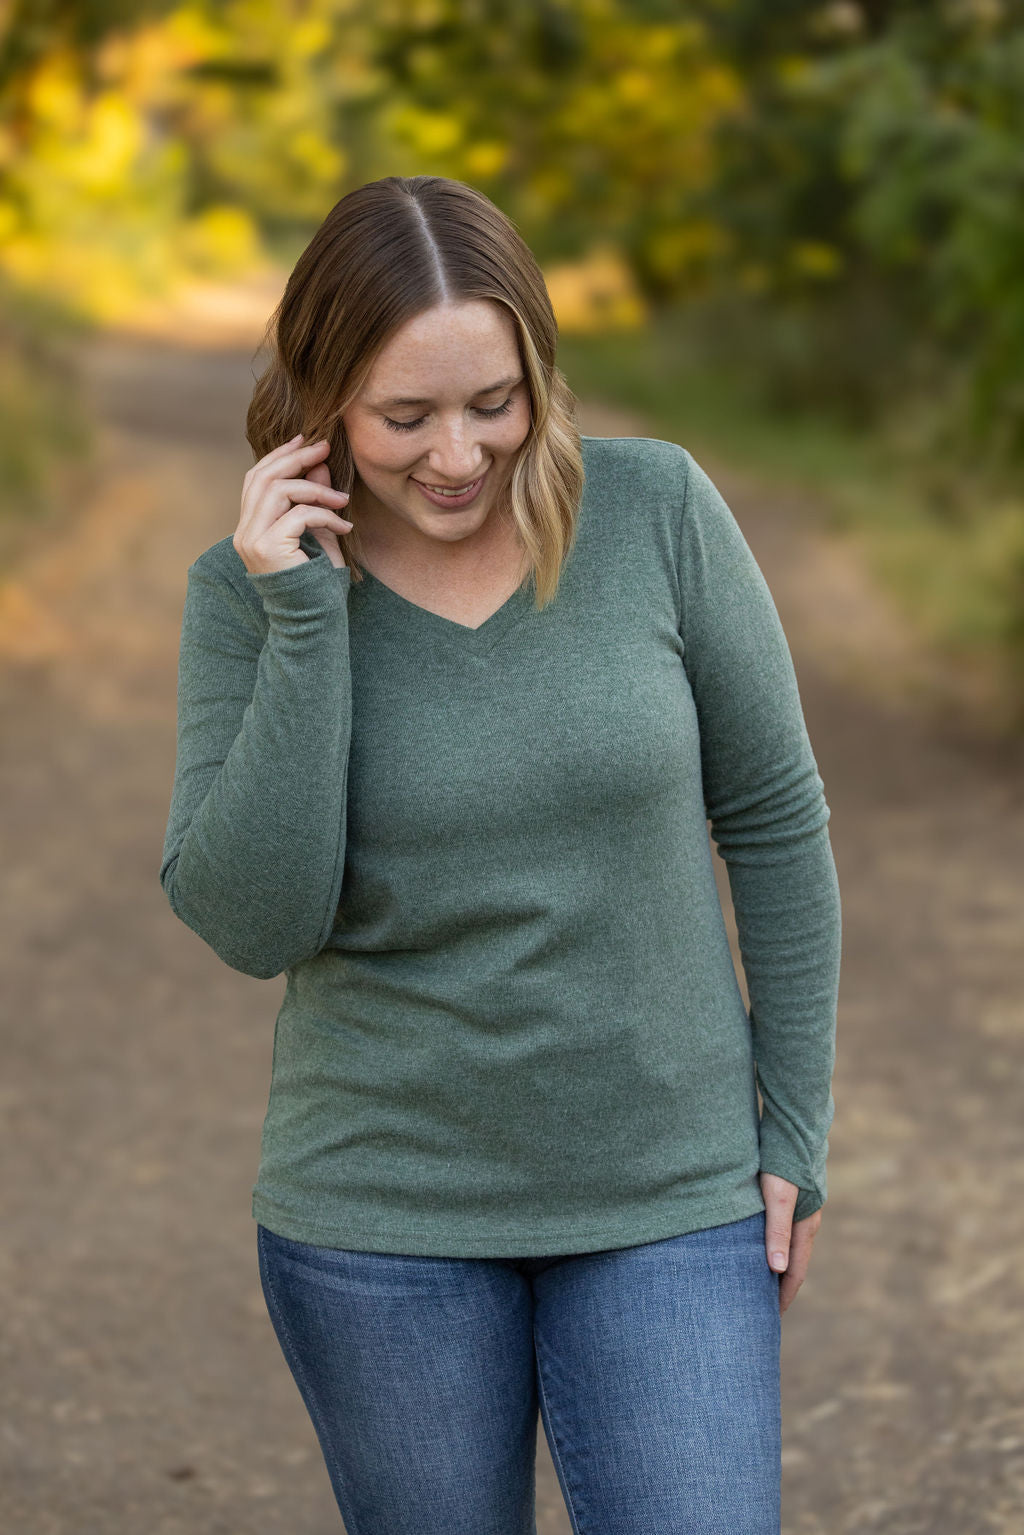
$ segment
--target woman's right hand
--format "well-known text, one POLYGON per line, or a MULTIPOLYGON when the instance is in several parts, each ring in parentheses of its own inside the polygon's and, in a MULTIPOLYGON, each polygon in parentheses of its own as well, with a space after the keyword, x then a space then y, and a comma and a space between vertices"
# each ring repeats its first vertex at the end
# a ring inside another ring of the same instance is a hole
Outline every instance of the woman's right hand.
POLYGON ((298 542, 305 529, 321 530, 314 533, 332 564, 340 568, 345 566, 337 536, 350 530, 354 524, 332 508, 346 506, 349 493, 333 490, 325 460, 330 446, 326 440, 306 446, 298 437, 266 454, 244 475, 240 523, 231 541, 249 572, 262 573, 286 569, 309 561, 298 542))

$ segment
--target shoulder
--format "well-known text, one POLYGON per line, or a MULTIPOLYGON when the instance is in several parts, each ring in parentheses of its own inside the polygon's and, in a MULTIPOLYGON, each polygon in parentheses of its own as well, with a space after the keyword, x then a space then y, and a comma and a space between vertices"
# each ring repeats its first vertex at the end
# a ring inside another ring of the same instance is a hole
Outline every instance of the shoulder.
POLYGON ((642 487, 645 491, 684 496, 692 460, 687 450, 676 442, 648 437, 621 437, 603 438, 583 436, 581 440, 581 452, 587 477, 613 484, 616 489, 635 490, 642 487))
POLYGON ((644 512, 663 531, 671 529, 678 543, 686 530, 689 537, 711 544, 733 544, 744 537, 732 511, 714 479, 689 450, 677 443, 655 438, 582 438, 585 470, 600 493, 610 491, 620 503, 644 512))
MULTIPOLYGON (((696 464, 688 450, 676 442, 650 437, 581 438, 585 475, 585 495, 593 511, 593 521, 601 538, 613 538, 620 543, 624 532, 638 560, 651 553, 668 575, 675 569, 679 538, 696 464), (608 508, 614 508, 614 517, 608 514, 608 508)), ((620 547, 616 560, 624 558, 620 547)))

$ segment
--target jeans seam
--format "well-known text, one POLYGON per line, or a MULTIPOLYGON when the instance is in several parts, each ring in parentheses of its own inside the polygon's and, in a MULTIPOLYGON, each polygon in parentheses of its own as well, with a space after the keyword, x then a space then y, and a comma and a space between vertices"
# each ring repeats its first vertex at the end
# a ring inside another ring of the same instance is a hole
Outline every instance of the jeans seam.
MULTIPOLYGON (((269 1302, 278 1321, 281 1335, 287 1344, 286 1353, 290 1364, 305 1388, 305 1394, 312 1405, 311 1416, 316 1427, 324 1431, 320 1436, 322 1448, 329 1445, 331 1450, 324 1449, 325 1461, 333 1483, 335 1475, 350 1508, 340 1510, 348 1535, 361 1535, 351 1510, 351 1496, 330 1436, 327 1432, 327 1423, 311 1384, 278 1296, 272 1273, 272 1262, 268 1259, 264 1264, 269 1302)), ((266 1248, 261 1226, 258 1231, 258 1247, 266 1248)), ((334 1494, 337 1500, 337 1487, 334 1494)))
POLYGON ((555 1422, 544 1379, 544 1368, 541 1356, 541 1348, 535 1332, 535 1348, 539 1394, 546 1410, 547 1418, 551 1427, 550 1444, 549 1448, 561 1482, 563 1495, 575 1535, 584 1535, 578 1518, 569 1484, 567 1472, 557 1440, 555 1422))

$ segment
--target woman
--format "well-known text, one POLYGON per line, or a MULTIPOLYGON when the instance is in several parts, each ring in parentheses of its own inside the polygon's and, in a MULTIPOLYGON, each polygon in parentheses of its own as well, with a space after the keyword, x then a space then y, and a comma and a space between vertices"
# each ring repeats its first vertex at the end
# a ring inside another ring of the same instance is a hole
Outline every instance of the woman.
POLYGON ((538 1407, 574 1528, 595 1535, 779 1531, 781 1317, 803 1279, 825 1196, 841 914, 824 799, 785 638, 764 579, 727 505, 688 451, 664 440, 579 438, 572 395, 555 363, 557 329, 539 267, 507 217, 466 184, 427 176, 376 180, 340 200, 298 262, 274 319, 272 362, 254 391, 247 432, 258 461, 245 477, 239 526, 190 566, 181 641, 178 756, 160 880, 176 914, 236 970, 261 978, 286 973, 253 1209, 268 1314, 317 1432, 348 1535, 519 1535, 533 1530, 538 1407), (714 879, 707 822, 728 870, 751 1005, 742 1004, 714 879))

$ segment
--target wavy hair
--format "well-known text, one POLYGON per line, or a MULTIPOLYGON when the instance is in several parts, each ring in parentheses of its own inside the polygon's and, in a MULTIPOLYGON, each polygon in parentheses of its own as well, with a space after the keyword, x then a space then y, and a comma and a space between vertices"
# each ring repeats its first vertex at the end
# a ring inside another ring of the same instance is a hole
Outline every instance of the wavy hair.
MULTIPOLYGON (((575 396, 555 361, 558 328, 540 266, 510 219, 477 189, 454 179, 422 175, 410 177, 387 176, 353 189, 334 206, 295 265, 278 306, 267 323, 260 349, 269 351, 269 364, 256 382, 247 415, 246 435, 257 460, 301 431, 308 443, 325 439, 331 444, 327 462, 334 487, 351 490, 356 472, 341 418, 360 392, 378 353, 398 327, 441 302, 491 300, 504 305, 514 322, 531 401, 531 428, 515 459, 509 485, 510 513, 530 561, 524 581, 533 577, 538 609, 554 598, 563 565, 574 543, 584 478, 575 396)), ((356 530, 338 539, 354 580, 361 580, 356 530)))

